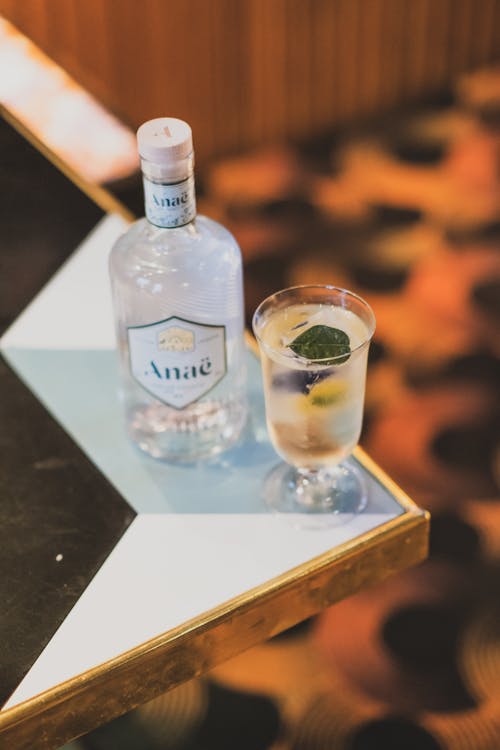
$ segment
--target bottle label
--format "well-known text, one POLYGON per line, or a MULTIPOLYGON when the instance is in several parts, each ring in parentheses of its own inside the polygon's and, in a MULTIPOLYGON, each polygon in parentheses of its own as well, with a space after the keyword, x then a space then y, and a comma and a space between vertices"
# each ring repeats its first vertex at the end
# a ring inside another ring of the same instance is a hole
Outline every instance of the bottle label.
POLYGON ((134 379, 153 396, 168 406, 181 410, 199 399, 211 390, 226 375, 226 335, 225 326, 201 324, 178 317, 174 316, 152 324, 128 327, 128 336, 131 372, 134 379))
POLYGON ((166 228, 173 228, 185 225, 192 221, 196 215, 196 205, 194 179, 192 175, 185 180, 172 184, 165 184, 155 183, 143 176, 146 216, 149 222, 159 227, 166 228))

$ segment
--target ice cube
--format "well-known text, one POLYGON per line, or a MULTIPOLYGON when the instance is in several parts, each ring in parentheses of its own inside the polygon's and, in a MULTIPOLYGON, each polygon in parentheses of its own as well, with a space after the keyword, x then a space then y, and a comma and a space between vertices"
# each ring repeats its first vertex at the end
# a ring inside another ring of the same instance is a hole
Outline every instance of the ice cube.
POLYGON ((324 311, 319 311, 309 317, 295 324, 282 335, 281 340, 282 346, 287 347, 294 341, 297 336, 315 325, 324 324, 324 311))

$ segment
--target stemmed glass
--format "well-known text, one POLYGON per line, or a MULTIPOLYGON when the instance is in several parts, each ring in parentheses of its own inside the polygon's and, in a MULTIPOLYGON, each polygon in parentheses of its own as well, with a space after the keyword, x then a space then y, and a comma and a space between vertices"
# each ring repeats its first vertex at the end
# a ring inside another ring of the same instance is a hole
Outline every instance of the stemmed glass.
POLYGON ((260 304, 253 317, 253 329, 260 348, 264 387, 267 426, 274 448, 286 463, 279 463, 265 479, 264 496, 268 507, 277 513, 302 514, 293 518, 303 526, 320 527, 343 523, 366 507, 367 495, 364 480, 351 461, 345 461, 358 443, 362 422, 368 349, 375 327, 375 317, 369 305, 357 295, 344 289, 323 285, 309 285, 289 288, 272 295, 260 304))

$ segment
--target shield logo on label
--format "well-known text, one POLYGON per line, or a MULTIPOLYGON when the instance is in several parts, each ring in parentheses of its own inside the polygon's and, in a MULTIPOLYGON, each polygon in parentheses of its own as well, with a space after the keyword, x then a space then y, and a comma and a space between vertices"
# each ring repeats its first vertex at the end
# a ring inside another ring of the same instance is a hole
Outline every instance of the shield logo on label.
POLYGON ((148 392, 163 403, 177 409, 182 409, 204 396, 220 382, 227 372, 225 326, 209 325, 187 320, 176 316, 164 320, 140 326, 132 326, 127 329, 132 377, 148 392))

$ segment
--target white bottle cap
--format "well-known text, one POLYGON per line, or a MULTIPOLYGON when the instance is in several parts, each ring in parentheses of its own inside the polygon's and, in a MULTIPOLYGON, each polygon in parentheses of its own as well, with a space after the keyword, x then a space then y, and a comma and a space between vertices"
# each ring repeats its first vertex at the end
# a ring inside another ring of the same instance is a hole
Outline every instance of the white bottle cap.
POLYGON ((176 118, 163 117, 147 121, 138 128, 137 135, 138 149, 141 157, 146 160, 157 164, 170 165, 185 159, 192 153, 193 149, 191 127, 185 122, 176 118))

